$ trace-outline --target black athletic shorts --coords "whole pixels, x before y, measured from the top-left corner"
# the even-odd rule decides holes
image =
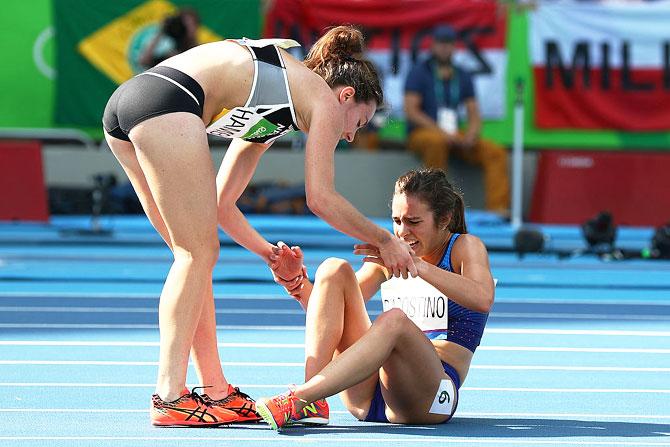
[[[193,78],[178,70],[163,66],[156,66],[130,79],[119,86],[110,98],[105,108],[103,116],[103,125],[106,132],[115,137],[129,142],[128,134],[132,128],[141,122],[150,118],[169,113],[178,112],[187,112],[202,117],[204,100],[204,93],[201,87]]]

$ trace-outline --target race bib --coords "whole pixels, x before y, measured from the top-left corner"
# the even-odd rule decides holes
[[[444,107],[440,107],[438,110],[438,124],[441,129],[448,134],[456,134],[458,130],[458,119],[456,110]]]
[[[429,412],[433,414],[452,415],[456,398],[456,391],[453,382],[450,380],[443,379],[441,382]]]
[[[381,284],[381,291],[383,310],[387,311],[393,308],[399,308],[423,331],[447,330],[448,326],[448,298],[435,287],[419,277],[406,279],[394,277]]]
[[[215,121],[210,124],[206,129],[207,133],[213,135],[225,138],[242,138],[240,139],[265,138],[268,143],[294,129],[280,124],[275,124],[267,120],[265,116],[277,110],[288,106],[287,104],[276,106],[236,107],[232,110],[228,110],[216,117]]]

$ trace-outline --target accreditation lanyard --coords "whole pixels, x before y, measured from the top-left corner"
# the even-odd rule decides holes
[[[449,97],[447,98],[445,94],[445,90],[444,86],[445,80],[440,77],[435,63],[433,64],[434,78],[434,84],[436,99],[438,107],[444,107],[455,110],[458,105],[459,99],[458,72],[455,67],[452,67],[452,75],[449,81]],[[455,100],[455,104],[451,103]]]

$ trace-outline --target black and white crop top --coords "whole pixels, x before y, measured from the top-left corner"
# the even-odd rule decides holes
[[[240,138],[248,141],[268,144],[289,132],[298,130],[295,112],[291,97],[285,65],[279,48],[289,48],[299,46],[296,41],[288,39],[265,39],[255,40],[244,38],[232,40],[237,43],[248,48],[252,55],[254,63],[254,78],[249,97],[244,106],[236,107],[230,110],[224,109],[216,115],[206,129],[208,134],[228,138]]]

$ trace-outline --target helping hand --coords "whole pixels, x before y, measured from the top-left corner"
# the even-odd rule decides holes
[[[405,280],[410,276],[415,278],[418,274],[414,261],[414,253],[408,244],[393,236],[388,242],[379,247],[369,244],[358,244],[354,246],[354,254],[366,255],[362,262],[373,262],[385,267],[394,277],[398,277],[402,276]]]
[[[271,261],[269,265],[274,275],[285,281],[290,281],[302,275],[302,271],[304,262],[304,256],[300,248],[295,246],[289,248],[284,242],[279,241],[275,249],[273,249],[273,255],[270,259]]]
[[[301,274],[297,276],[291,280],[285,280],[277,276],[274,271],[272,271],[275,282],[280,285],[286,289],[287,293],[296,299],[300,300],[300,295],[302,290],[304,286],[304,279],[309,279],[306,268],[303,264]]]

